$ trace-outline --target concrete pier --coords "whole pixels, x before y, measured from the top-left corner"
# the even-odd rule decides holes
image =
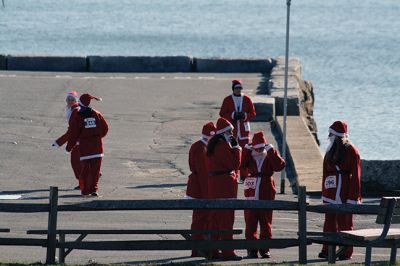
[[[223,97],[231,93],[230,81],[237,78],[243,80],[244,92],[255,99],[268,96],[256,95],[265,77],[260,74],[173,73],[157,74],[132,73],[128,74],[63,73],[55,72],[0,72],[0,165],[1,195],[20,195],[20,199],[10,200],[6,202],[48,202],[48,186],[59,186],[59,204],[89,201],[93,199],[81,197],[79,191],[71,189],[77,185],[69,163],[69,155],[65,153],[64,147],[53,149],[50,144],[66,130],[63,108],[66,93],[73,88],[81,93],[86,92],[103,98],[102,102],[93,102],[93,107],[101,111],[109,122],[110,130],[104,142],[105,150],[100,187],[101,199],[174,199],[184,197],[188,173],[188,151],[191,143],[200,137],[201,127],[205,122],[216,121]],[[181,229],[190,228],[191,212],[155,211],[132,212],[60,213],[58,228],[67,229]],[[117,262],[134,263],[205,262],[200,258],[189,258],[190,251],[95,252],[74,250],[67,258],[67,263],[85,263],[92,259],[100,263]],[[47,224],[47,214],[26,214],[0,213],[0,228],[11,228],[7,236],[26,237],[26,229],[44,229]],[[44,261],[45,249],[38,247],[14,247],[0,246],[0,261]],[[297,237],[297,216],[294,212],[274,211],[273,237]],[[282,250],[272,250],[272,258],[268,260],[260,259],[244,260],[239,263],[286,262],[297,262],[298,248],[290,248]],[[252,122],[252,132],[263,130],[269,142],[277,147],[270,122]],[[307,218],[309,231],[321,231],[323,215],[311,214]],[[308,259],[312,263],[324,261],[317,258],[320,245],[308,246]],[[136,239],[144,236],[90,236],[88,240],[107,239]],[[291,189],[287,186],[285,195],[277,194],[277,199],[296,201],[296,196],[291,193]],[[244,220],[242,211],[236,211],[235,228],[244,228]],[[373,260],[389,258],[388,249],[373,254]],[[364,261],[363,249],[356,249],[353,261]],[[365,219],[357,221],[357,227],[369,226],[375,222]],[[145,236],[151,239],[172,239],[179,236],[155,236]],[[309,198],[310,203],[321,202],[318,198]],[[239,197],[242,197],[243,186],[239,185]],[[279,188],[279,174],[274,177]],[[241,250],[237,254],[245,256],[245,251]]]

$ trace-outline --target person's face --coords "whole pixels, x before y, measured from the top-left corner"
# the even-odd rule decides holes
[[[233,89],[233,93],[236,95],[241,95],[242,87],[237,87]]]
[[[225,132],[224,134],[227,136],[232,136],[233,135],[233,131],[231,128],[230,130]]]
[[[76,103],[76,99],[75,98],[71,96],[67,96],[66,101],[68,107],[70,107]]]

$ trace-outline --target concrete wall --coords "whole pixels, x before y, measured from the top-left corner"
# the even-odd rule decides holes
[[[118,72],[122,73],[131,72],[168,72],[172,73],[177,72],[209,72],[214,73],[218,72],[223,73],[270,73],[276,63],[274,59],[270,58],[260,59],[211,58],[194,58],[186,56],[158,56],[154,57],[146,56],[99,56],[77,57],[45,56],[26,56],[0,55],[0,70],[23,71],[36,71],[79,72]]]
[[[275,60],[271,59],[235,59],[213,58],[194,58],[193,60],[194,68],[196,72],[225,73],[270,73],[275,64]]]
[[[60,71],[71,72],[86,72],[87,70],[86,57],[49,57],[45,56],[41,57],[33,56],[35,57],[27,56],[7,56],[7,70],[37,71]]]
[[[112,56],[108,57],[102,56],[88,56],[88,71],[91,72],[192,72],[192,58],[185,56],[155,57],[133,56]]]
[[[6,62],[6,57],[2,55],[0,55],[0,70],[5,70],[7,69]]]

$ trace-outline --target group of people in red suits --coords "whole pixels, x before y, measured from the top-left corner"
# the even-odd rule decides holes
[[[232,80],[232,94],[225,98],[220,109],[220,117],[215,125],[210,121],[203,126],[201,139],[192,145],[189,152],[189,164],[191,173],[188,179],[186,197],[192,199],[236,199],[238,195],[238,179],[244,179],[244,195],[246,199],[253,200],[275,199],[275,184],[272,176],[274,172],[281,171],[285,166],[285,162],[276,149],[266,141],[264,134],[260,132],[255,133],[250,144],[250,121],[256,114],[254,106],[250,98],[242,93],[242,84],[240,80]],[[193,210],[191,230],[199,229],[232,230],[235,217],[234,210]],[[260,223],[260,239],[271,238],[272,210],[245,210],[246,239],[257,239],[257,228]],[[232,250],[213,250],[209,255],[210,259],[238,260],[243,259]],[[257,258],[259,252],[262,258],[270,258],[269,247],[258,250],[248,250],[248,257]],[[233,234],[212,234],[212,239],[233,239]],[[206,236],[199,234],[194,234],[192,239],[202,239]],[[198,251],[192,250],[192,256],[199,256]]]
[[[78,97],[77,91],[72,91],[67,94],[66,101],[66,118],[68,125],[68,131],[64,134],[53,143],[53,147],[59,147],[66,143],[66,151],[71,154],[71,164],[75,177],[78,182],[78,186],[74,189],[80,189],[82,196],[87,197],[91,196],[98,197],[98,181],[101,174],[100,172],[102,161],[102,157],[104,156],[102,139],[107,135],[108,129],[108,125],[102,114],[98,111],[90,107],[91,99],[101,101],[101,99],[86,93]]]
[[[243,182],[244,198],[251,200],[274,200],[276,192],[273,174],[285,168],[285,161],[278,152],[266,139],[262,131],[254,133],[250,143],[250,122],[256,114],[254,106],[250,98],[242,93],[243,86],[240,80],[232,80],[232,94],[225,98],[220,109],[220,117],[215,125],[210,121],[203,126],[200,140],[192,144],[189,153],[189,165],[191,173],[188,179],[186,197],[190,199],[236,199],[238,195],[238,183]],[[68,131],[53,143],[54,148],[67,143],[66,150],[71,153],[71,165],[83,196],[98,196],[98,183],[103,154],[103,145],[102,140],[108,133],[108,124],[100,112],[90,107],[91,99],[102,100],[86,93],[78,97],[77,92],[72,91],[67,94],[66,118],[68,125]],[[360,178],[361,174],[360,156],[356,147],[349,141],[346,121],[335,121],[329,128],[329,144],[323,162],[322,201],[327,204],[361,204]],[[191,230],[211,229],[232,231],[235,218],[234,210],[193,210]],[[260,226],[259,239],[272,239],[272,210],[244,210],[246,227],[245,232],[246,239],[257,239],[257,227]],[[353,230],[353,214],[341,214],[325,213],[324,232],[335,232],[343,230]],[[232,250],[214,250],[209,255],[210,259],[238,260],[243,259]],[[263,259],[271,256],[268,247],[258,249],[248,249],[248,257],[257,258],[259,253]],[[353,247],[343,247],[338,259],[351,259]],[[233,234],[212,234],[213,239],[233,239]],[[324,245],[318,257],[327,258],[327,246]],[[204,239],[204,234],[193,234],[193,239]],[[202,255],[196,250],[192,250],[192,256]]]
[[[220,117],[215,126],[211,121],[203,126],[201,139],[192,145],[189,152],[189,164],[191,172],[188,180],[186,197],[194,199],[236,199],[238,194],[238,180],[243,179],[244,183],[243,188],[244,198],[251,200],[274,200],[276,192],[273,176],[274,172],[281,171],[285,166],[285,161],[274,147],[266,141],[263,132],[255,132],[250,143],[250,121],[256,114],[254,106],[250,98],[241,93],[243,87],[239,80],[232,80],[232,87],[233,93],[225,98],[220,109]],[[361,200],[360,183],[361,169],[360,156],[357,149],[349,140],[348,136],[347,125],[345,121],[335,121],[329,128],[329,137],[330,143],[324,158],[322,186],[322,201],[327,204],[359,204]],[[232,230],[235,216],[233,210],[193,210],[191,229],[203,229]],[[245,210],[244,214],[246,227],[245,232],[246,239],[254,240],[258,238],[257,227],[260,227],[259,239],[272,239],[272,210]],[[353,230],[353,214],[339,214],[325,213],[324,232],[335,232],[343,230]],[[221,258],[227,260],[240,260],[233,250],[213,250],[210,259]],[[262,258],[269,258],[271,255],[268,247],[258,249],[251,249],[247,251],[249,258],[257,258],[259,253]],[[353,247],[342,247],[338,255],[340,260],[352,259]],[[234,239],[232,234],[211,235],[213,239]],[[324,245],[318,257],[327,259],[327,246]],[[204,235],[194,234],[192,239],[204,239]],[[192,250],[192,256],[199,256],[198,251]]]

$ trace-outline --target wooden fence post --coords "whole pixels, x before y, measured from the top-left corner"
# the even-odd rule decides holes
[[[299,186],[298,189],[298,201],[299,205],[298,218],[299,243],[299,263],[302,264],[307,264],[307,220],[306,215],[307,217],[306,206],[306,187],[304,186]]]
[[[47,247],[46,260],[46,264],[55,264],[56,262],[56,246],[57,238],[56,240],[57,221],[57,217],[58,195],[58,187],[50,187],[49,209],[48,224]]]

